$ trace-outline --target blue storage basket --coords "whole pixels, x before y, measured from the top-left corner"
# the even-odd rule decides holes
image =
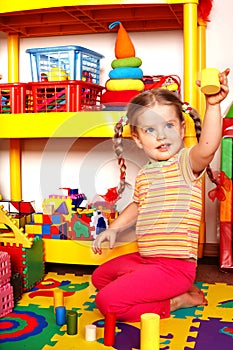
[[[104,57],[104,56],[98,53],[80,46],[59,46],[55,47],[39,48],[27,49],[26,52],[30,54],[30,59],[32,79],[33,82],[39,82],[47,79],[50,80],[81,80],[97,84],[99,84],[100,72],[100,59]]]

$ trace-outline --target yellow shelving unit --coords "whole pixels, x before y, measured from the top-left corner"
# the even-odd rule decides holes
[[[0,115],[1,124],[0,137],[13,139],[18,138],[54,138],[73,137],[77,138],[82,137],[104,137],[109,138],[113,137],[113,130],[115,123],[119,120],[122,115],[122,112],[91,112],[56,112],[47,114],[45,113],[29,113],[9,115],[9,114]],[[125,138],[130,136],[130,132],[128,127],[126,127],[124,133]]]
[[[109,32],[108,24],[116,20],[116,16],[124,22],[126,30],[131,31],[174,30],[183,30],[184,90],[184,100],[188,101],[196,108],[201,109],[201,103],[195,83],[198,70],[202,68],[205,49],[203,51],[203,43],[205,43],[205,28],[206,24],[198,20],[198,0],[150,0],[146,1],[138,0],[40,0],[40,2],[11,0],[12,1],[0,1],[0,30],[8,35],[8,70],[9,82],[18,82],[19,74],[19,67],[18,56],[20,38],[44,36],[101,33]],[[113,126],[120,116],[118,112],[82,112],[72,113],[33,113],[9,115],[0,115],[0,138],[10,138],[10,164],[11,200],[21,200],[21,188],[20,139],[24,138],[57,137],[113,137]],[[87,264],[97,264],[114,256],[133,251],[137,248],[135,243],[123,243],[113,250],[106,249],[103,255],[98,257],[91,253],[90,246],[72,241],[61,241],[45,240],[45,251],[46,261],[51,262]],[[191,144],[195,138],[192,124],[188,122],[186,137],[187,144]],[[125,136],[129,136],[129,130],[125,130]]]

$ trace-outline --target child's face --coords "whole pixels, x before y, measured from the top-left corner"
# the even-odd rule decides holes
[[[183,143],[183,139],[185,130],[185,122],[181,123],[177,115],[175,107],[171,105],[157,105],[145,111],[138,119],[137,129],[137,133],[132,134],[133,138],[139,147],[143,149],[149,160],[153,161],[157,160],[158,161],[167,160],[174,156],[181,148]]]

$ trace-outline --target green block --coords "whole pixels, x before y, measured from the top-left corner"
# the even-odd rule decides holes
[[[27,248],[25,249],[26,253],[26,269],[25,286],[26,290],[29,290],[42,280],[44,276],[44,251],[43,242],[41,238],[39,237],[35,237],[31,248]]]
[[[232,179],[232,139],[230,138],[224,138],[222,139],[221,156],[221,170],[224,171],[227,176],[231,179]]]
[[[226,116],[224,117],[229,118],[233,118],[233,102],[232,104],[227,112]]]

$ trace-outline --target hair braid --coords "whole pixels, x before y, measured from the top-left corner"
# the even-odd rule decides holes
[[[115,153],[118,160],[118,164],[120,169],[120,181],[118,189],[118,193],[119,195],[124,191],[125,187],[126,168],[125,161],[123,157],[123,145],[122,138],[123,128],[123,124],[121,120],[115,125],[114,129],[113,146],[113,148]]]
[[[192,108],[189,114],[192,119],[194,123],[194,126],[196,134],[197,141],[199,142],[201,134],[202,129],[202,125],[200,117],[197,111],[193,108]]]
[[[196,134],[197,141],[199,142],[201,134],[202,127],[201,124],[201,120],[199,115],[197,111],[196,111],[193,107],[189,113],[190,117],[193,119],[194,125],[195,130]],[[206,172],[211,182],[217,185],[217,182],[213,174],[213,172],[209,164],[206,168]]]

